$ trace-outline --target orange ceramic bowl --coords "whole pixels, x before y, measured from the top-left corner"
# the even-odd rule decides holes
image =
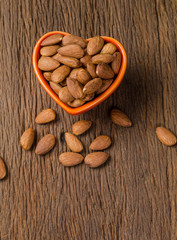
[[[50,87],[48,83],[43,76],[42,72],[38,67],[38,61],[40,54],[40,50],[41,46],[40,45],[43,40],[51,35],[56,34],[68,35],[69,33],[57,31],[53,31],[45,34],[38,40],[34,48],[32,58],[34,71],[40,83],[47,93],[52,97],[55,102],[71,115],[77,115],[86,112],[95,107],[109,97],[118,87],[122,81],[126,70],[127,64],[127,58],[126,53],[122,45],[115,39],[110,37],[102,36],[105,42],[110,42],[114,44],[120,52],[122,56],[122,61],[121,66],[119,72],[117,76],[109,88],[104,92],[92,100],[79,107],[75,108],[70,107],[61,101],[58,96]]]

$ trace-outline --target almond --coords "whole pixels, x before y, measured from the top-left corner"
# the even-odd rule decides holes
[[[77,80],[84,85],[90,80],[91,80],[91,77],[87,70],[86,70],[82,68],[78,71]]]
[[[80,154],[71,152],[64,152],[66,153],[62,153],[59,157],[59,162],[64,166],[74,166],[79,164],[83,161],[84,157]]]
[[[55,83],[51,81],[49,82],[50,86],[54,92],[58,95],[60,90],[61,90],[62,86],[59,84]]]
[[[61,82],[60,83],[61,86],[63,87],[67,86],[66,81],[66,79]]]
[[[105,53],[110,54],[114,54],[114,53],[117,49],[117,48],[114,44],[110,43],[106,43],[103,47],[102,51],[100,52],[102,53],[104,53],[107,54]]]
[[[6,174],[6,168],[3,160],[2,159],[1,157],[0,160],[0,180],[4,178],[5,178]]]
[[[49,81],[51,80],[51,74],[53,73],[49,72],[44,72],[43,75],[46,80]]]
[[[74,44],[72,43],[80,45],[83,49],[84,48],[88,45],[87,44],[86,40],[81,37],[80,37],[73,35],[69,34],[71,35],[68,35],[64,36],[62,42],[63,46],[71,44]]]
[[[34,141],[35,133],[34,129],[30,128],[28,128],[22,135],[20,139],[20,144],[24,150],[29,150],[31,147]]]
[[[42,47],[40,50],[40,54],[43,56],[51,56],[57,53],[58,48],[59,50],[59,45],[52,45],[54,46],[50,46]]]
[[[168,129],[163,127],[157,127],[156,129],[156,133],[159,140],[164,144],[168,146],[172,146],[176,144],[177,140],[176,136]]]
[[[70,73],[69,77],[72,78],[77,79],[78,73],[79,72],[81,68],[75,68],[77,69],[73,69]]]
[[[70,44],[72,45],[67,45],[62,47],[58,49],[58,53],[64,56],[72,57],[77,58],[82,58],[84,55],[84,51],[79,45],[75,44]]]
[[[38,66],[40,70],[47,71],[51,71],[55,69],[60,66],[60,63],[54,59],[50,57],[46,57],[42,56],[42,58],[41,56],[38,62]]]
[[[113,55],[114,58],[112,62],[111,66],[115,74],[118,74],[119,72],[119,71],[121,64],[121,53],[119,52],[115,52]]]
[[[111,145],[111,139],[110,137],[105,135],[100,135],[102,136],[98,136],[95,140],[94,139],[89,148],[92,150],[103,150],[107,148]]]
[[[48,134],[42,138],[38,143],[36,147],[35,152],[38,155],[43,155],[47,153],[54,147],[55,143],[55,138],[52,134]]]
[[[96,78],[97,77],[96,70],[96,65],[92,63],[88,63],[87,66],[87,70],[91,76],[92,78]]]
[[[82,87],[83,88],[81,84],[75,79],[69,78],[67,78],[67,86],[69,91],[74,98],[78,99],[82,98],[84,94],[83,93]]]
[[[85,101],[90,101],[94,98],[95,94],[93,92],[92,94],[88,94],[82,99]]]
[[[132,126],[132,122],[131,121],[126,114],[121,111],[117,109],[113,109],[111,112],[111,119],[115,124],[125,127],[130,127]]]
[[[38,124],[43,124],[48,123],[54,120],[55,120],[56,116],[56,114],[54,110],[52,109],[46,109],[44,110],[38,114],[36,118],[35,117],[35,122]]]
[[[109,88],[110,84],[111,85],[113,81],[113,79],[105,79],[107,80],[102,80],[102,85],[100,89],[96,92],[96,94],[100,94]]]
[[[104,63],[109,63],[113,61],[113,55],[109,54],[99,53],[101,54],[98,54],[92,57],[91,61],[93,61],[91,62],[95,64]]]
[[[114,73],[110,66],[108,64],[104,63],[101,63],[97,65],[96,70],[96,74],[101,78],[106,79],[110,79],[114,77]]]
[[[77,68],[81,66],[81,62],[77,59],[76,58],[63,56],[58,53],[59,54],[54,55],[53,58],[54,59],[60,62],[60,63],[64,63],[63,64],[73,68]]]
[[[63,87],[59,92],[59,97],[61,101],[65,103],[70,102],[72,102],[74,99],[70,92],[69,93],[68,87]]]
[[[99,90],[102,84],[102,82],[101,78],[96,78],[90,81],[84,86],[83,91],[85,94],[91,94]]]
[[[70,67],[63,65],[61,66],[54,71],[53,72],[51,75],[51,80],[56,83],[59,83],[63,81],[69,74],[71,69],[70,68]]]
[[[81,120],[77,122],[75,122],[72,126],[72,132],[76,135],[80,135],[87,131],[91,126],[92,124],[92,122],[87,120]]]
[[[108,160],[109,156],[110,155],[104,152],[94,152],[89,154],[85,157],[84,162],[85,164],[92,168],[98,167],[103,164]]]
[[[59,34],[55,34],[53,35],[52,35],[46,38],[42,41],[41,46],[45,46],[57,44],[57,43],[61,42],[61,41],[63,37],[63,35]]]
[[[73,107],[78,107],[82,106],[85,102],[85,100],[81,99],[75,99],[74,101],[66,103],[70,106]]]
[[[85,56],[80,59],[81,63],[86,67],[87,65],[91,60],[91,56],[87,54]]]
[[[103,38],[99,36],[94,36],[96,37],[91,38],[89,42],[88,43],[87,47],[87,51],[89,55],[94,55],[101,51],[102,48],[104,44],[104,42]]]
[[[70,151],[77,152],[81,152],[83,150],[83,146],[81,142],[77,137],[72,134],[68,132],[66,132],[65,135],[65,140],[67,144],[67,146],[72,150]]]

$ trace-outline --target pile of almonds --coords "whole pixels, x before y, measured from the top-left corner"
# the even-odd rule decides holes
[[[55,34],[48,37],[41,42],[40,57],[38,63],[39,69],[43,71],[43,75],[46,80],[49,81],[50,86],[55,92],[59,96],[60,100],[72,107],[78,107],[84,104],[85,102],[90,101],[97,95],[103,93],[112,83],[116,74],[118,74],[121,63],[121,53],[117,51],[117,49],[115,45],[111,43],[105,43],[103,37],[97,36],[91,38],[89,42],[79,36],[69,35],[64,36],[60,34]]]

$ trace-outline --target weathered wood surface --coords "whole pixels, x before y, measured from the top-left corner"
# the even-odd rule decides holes
[[[118,240],[177,240],[177,147],[167,148],[158,141],[155,135],[155,129],[157,125],[162,125],[167,127],[177,134],[177,116],[176,47],[176,16],[177,2],[173,0],[129,0],[90,0],[79,1],[75,0],[48,1],[30,0],[1,0],[1,33],[0,44],[1,48],[0,117],[0,155],[4,159],[8,169],[8,175],[6,179],[0,182],[0,239],[26,239],[59,239],[96,240],[103,239]],[[124,81],[116,92],[110,98],[93,110],[81,116],[70,116],[59,107],[46,93],[39,84],[34,74],[31,61],[33,47],[40,36],[51,30],[63,30],[86,38],[96,35],[105,35],[115,37],[124,45],[128,56],[128,67]],[[69,168],[62,167],[58,161],[59,154],[67,149],[65,145],[60,138],[61,133],[71,130],[72,122],[81,119],[93,119],[94,125],[91,130],[80,138],[86,146],[100,133],[111,135],[114,144],[108,151],[112,157],[105,166],[98,169],[90,169],[83,164],[77,167]],[[35,127],[38,141],[44,134],[53,133],[58,139],[55,149],[49,154],[44,157],[35,156],[33,147],[32,151],[24,152],[19,145],[19,139],[24,129],[31,126]],[[133,122],[133,127],[128,129],[120,128],[110,123],[108,112],[114,106],[118,107],[129,115]],[[42,126],[35,125],[34,118],[42,109],[50,107],[57,111],[57,120],[53,123]]]

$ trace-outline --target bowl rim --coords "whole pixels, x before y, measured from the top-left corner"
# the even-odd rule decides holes
[[[122,81],[126,71],[127,63],[127,56],[124,48],[120,42],[115,39],[111,37],[104,36],[100,36],[106,41],[104,42],[109,42],[114,44],[120,52],[122,57],[121,67],[117,76],[113,82],[107,90],[92,100],[79,107],[75,108],[70,107],[61,101],[58,96],[52,89],[45,78],[43,77],[42,72],[38,67],[38,59],[40,54],[41,42],[46,38],[50,36],[55,34],[70,35],[70,34],[65,32],[59,31],[53,31],[45,34],[38,40],[34,48],[32,58],[33,68],[36,76],[38,80],[44,89],[52,98],[55,102],[67,112],[72,115],[76,115],[81,114],[90,110],[108,98],[118,87]],[[86,40],[89,42],[90,38]]]

